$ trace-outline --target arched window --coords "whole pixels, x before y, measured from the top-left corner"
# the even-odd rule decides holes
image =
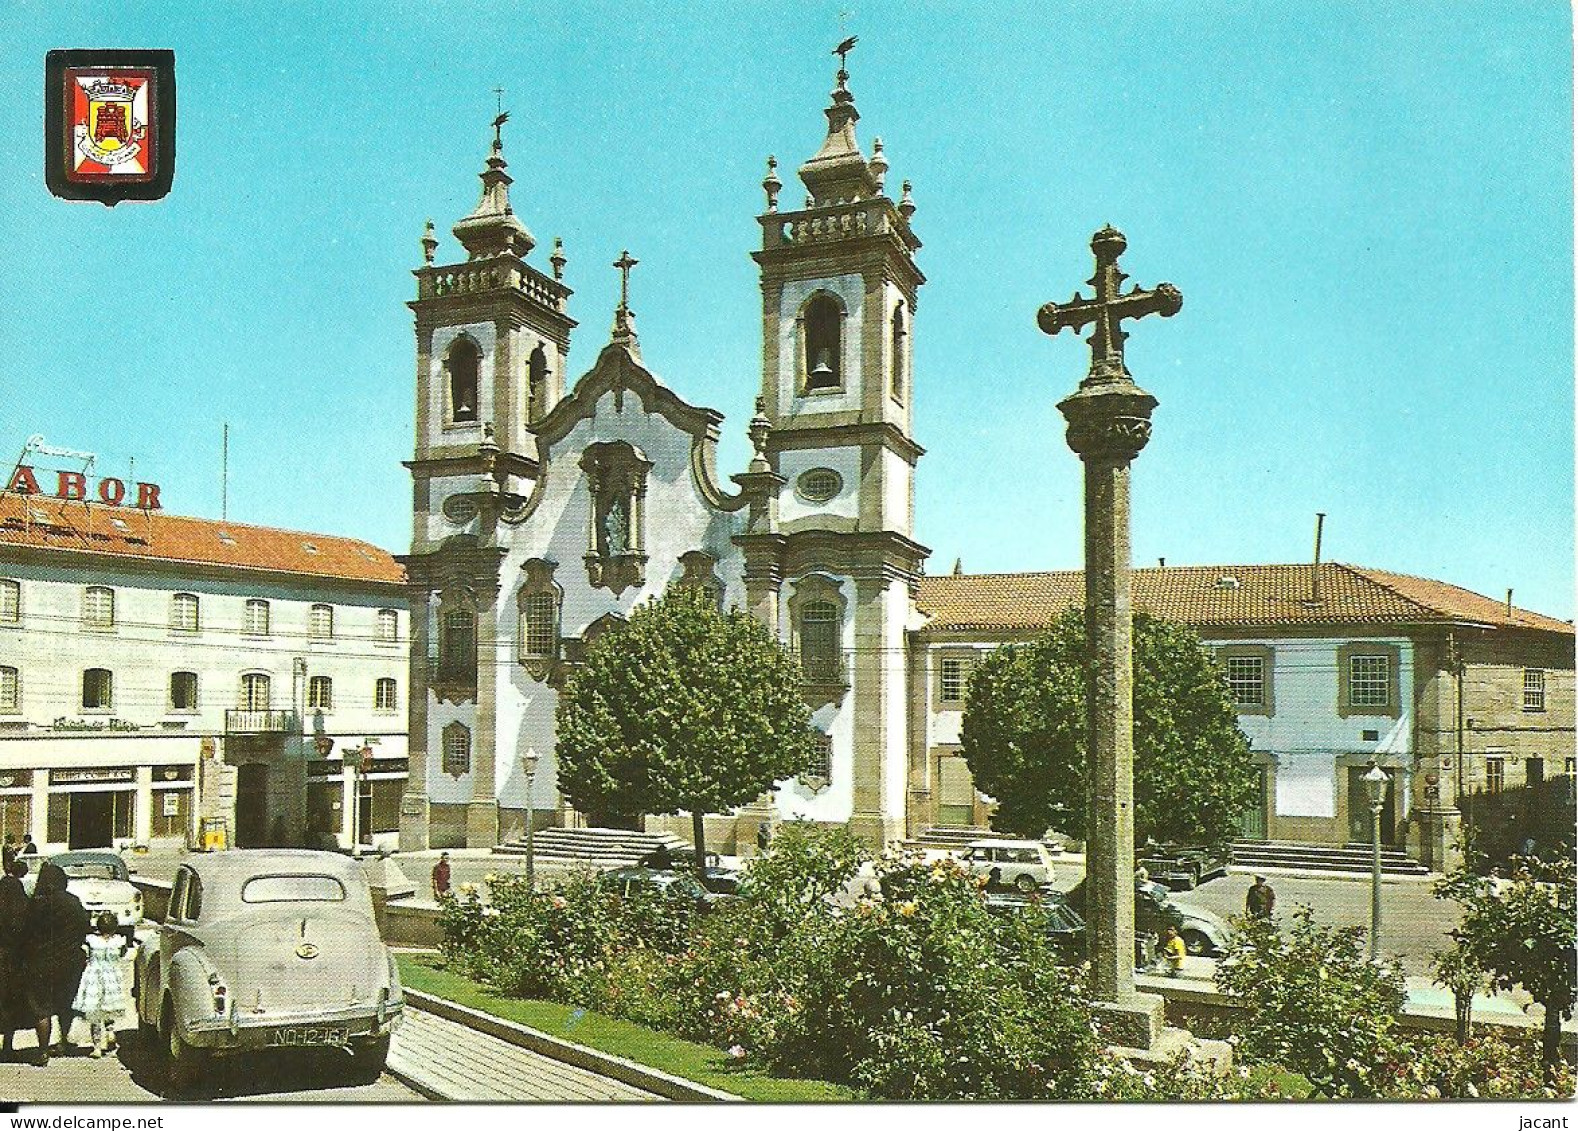
[[[905,350],[907,332],[905,324],[904,307],[902,303],[894,308],[891,326],[891,366],[890,383],[891,395],[896,401],[904,398]]]
[[[546,356],[543,346],[539,344],[533,351],[528,360],[527,404],[527,421],[534,424],[545,415],[549,407],[547,403],[547,380],[548,372]]]
[[[178,671],[171,673],[169,691],[169,709],[178,712],[189,712],[197,710],[197,676],[195,672],[185,671]]]
[[[396,642],[398,638],[398,611],[393,609],[382,609],[378,611],[376,623],[376,640],[380,642]]]
[[[307,707],[311,710],[333,710],[333,690],[331,676],[311,676],[309,681],[307,695]]]
[[[267,673],[244,673],[241,678],[241,686],[239,708],[243,710],[254,711],[268,710],[271,702],[271,679]]]
[[[82,708],[88,710],[107,710],[113,708],[113,677],[111,672],[105,669],[88,669],[83,673],[82,690]]]
[[[522,658],[540,658],[552,656],[557,651],[557,602],[553,593],[540,592],[523,597],[520,609],[520,646]]]
[[[268,601],[263,599],[251,599],[246,602],[245,611],[244,631],[247,635],[260,636],[267,636],[270,632],[270,606]]]
[[[170,614],[170,627],[173,632],[184,633],[196,633],[200,627],[200,613],[199,598],[195,595],[187,593],[177,593],[172,598]]]
[[[841,338],[843,310],[841,305],[831,294],[818,293],[807,305],[804,314],[805,372],[803,385],[806,392],[842,387],[841,363],[842,359]]]
[[[334,611],[332,606],[325,604],[314,604],[309,608],[308,629],[308,637],[316,639],[332,639],[334,635]]]
[[[802,688],[809,704],[837,702],[843,698],[849,684],[843,651],[843,627],[847,612],[847,601],[840,582],[824,574],[810,574],[793,582],[788,603],[793,645],[800,659],[804,683]]]
[[[375,686],[375,697],[374,706],[376,711],[392,712],[398,709],[398,699],[397,682],[394,678],[386,677],[377,679]]]
[[[471,733],[463,723],[451,722],[442,731],[442,768],[445,773],[457,777],[464,775],[471,770]]]
[[[115,594],[113,589],[100,586],[90,586],[85,589],[82,610],[82,620],[85,627],[96,629],[109,629],[115,625]]]
[[[475,422],[478,418],[478,401],[481,351],[470,337],[461,336],[455,340],[448,351],[446,362],[451,420],[456,423]]]

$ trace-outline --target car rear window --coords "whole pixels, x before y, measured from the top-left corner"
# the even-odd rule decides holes
[[[124,878],[122,869],[118,869],[113,862],[106,861],[79,861],[60,864],[68,879],[87,879],[114,880]]]
[[[304,902],[340,902],[346,899],[345,888],[336,878],[322,875],[272,875],[252,878],[244,883],[241,893],[243,903]]]

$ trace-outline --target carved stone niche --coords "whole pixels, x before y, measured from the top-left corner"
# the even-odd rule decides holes
[[[847,615],[847,601],[838,582],[825,574],[810,574],[794,582],[788,604],[791,618],[793,646],[801,662],[804,681],[802,689],[807,704],[813,708],[841,702],[850,687],[843,651],[843,629]]]
[[[700,549],[689,551],[679,557],[679,562],[683,571],[682,575],[674,584],[679,587],[698,588],[707,593],[715,606],[722,608],[725,586],[716,573],[716,557]]]
[[[580,462],[587,479],[592,504],[585,561],[590,585],[610,589],[617,597],[626,588],[644,583],[648,557],[645,551],[645,499],[648,474],[653,464],[637,449],[621,440],[589,444]]]
[[[477,641],[479,600],[475,591],[464,585],[450,585],[440,591],[436,610],[437,650],[431,661],[429,687],[440,700],[456,704],[475,700],[477,695]]]
[[[517,658],[533,679],[550,682],[560,664],[560,611],[562,607],[562,591],[552,578],[558,563],[534,557],[523,564],[524,579],[517,592]]]

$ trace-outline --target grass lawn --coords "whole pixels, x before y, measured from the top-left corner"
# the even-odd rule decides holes
[[[436,955],[402,954],[397,956],[404,985],[575,1043],[639,1063],[753,1101],[793,1103],[854,1101],[863,1098],[856,1090],[827,1082],[774,1077],[752,1068],[733,1064],[724,1052],[625,1021],[553,1002],[502,997],[491,992],[471,980],[443,969],[443,960]]]

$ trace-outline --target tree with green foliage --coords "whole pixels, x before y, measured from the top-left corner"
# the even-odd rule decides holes
[[[1575,868],[1573,858],[1564,855],[1548,862],[1531,856],[1515,859],[1510,878],[1476,874],[1472,851],[1461,868],[1435,883],[1436,897],[1455,900],[1463,910],[1461,924],[1450,934],[1488,976],[1494,989],[1510,989],[1519,985],[1545,1009],[1541,1056],[1549,1079],[1553,1077],[1560,1059],[1560,1022],[1571,1016],[1578,1001],[1578,909],[1575,904]]]
[[[1402,1046],[1394,1026],[1405,999],[1404,975],[1399,964],[1371,961],[1363,927],[1329,927],[1315,922],[1311,907],[1298,905],[1283,934],[1276,919],[1237,920],[1239,931],[1216,973],[1216,986],[1245,1009],[1241,1020],[1233,1019],[1242,1054],[1247,1062],[1276,1065],[1304,1075],[1318,1094],[1330,1097],[1372,1098],[1384,1095],[1389,1084],[1376,1070],[1402,1058]]]
[[[994,829],[1038,837],[1050,826],[1079,839],[1087,835],[1086,677],[1094,661],[1086,637],[1084,610],[1074,607],[1032,642],[1002,646],[976,665],[968,683],[961,746],[977,787],[997,799]],[[1219,843],[1234,837],[1242,811],[1254,800],[1257,781],[1248,748],[1218,666],[1191,628],[1138,614],[1134,619],[1134,779],[1136,840]]]
[[[678,586],[636,609],[627,623],[600,636],[561,694],[557,711],[557,755],[559,788],[576,807],[590,811],[692,815],[698,874],[705,868],[704,815],[749,803],[780,780],[796,775],[810,763],[815,748],[797,660],[755,619],[742,610],[719,611],[706,590]]]

